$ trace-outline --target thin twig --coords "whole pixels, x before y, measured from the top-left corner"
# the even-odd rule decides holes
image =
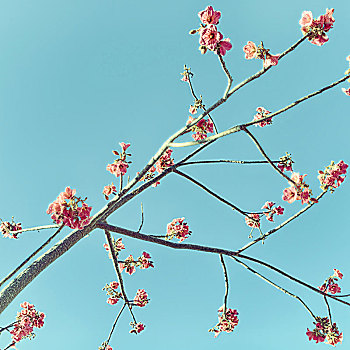
[[[329,317],[330,321],[330,324],[334,324],[332,323],[332,319],[330,307],[326,296],[324,296],[325,304],[326,302]]]
[[[227,303],[228,294],[229,288],[229,284],[227,271],[223,256],[224,255],[220,254],[220,259],[223,269],[225,281],[225,289],[224,304],[223,315],[226,315]]]
[[[180,171],[175,169],[173,172],[183,177],[192,182],[214,197],[220,201],[231,207],[233,209],[237,211],[241,214],[248,217],[248,214],[233,204],[229,202],[209,189],[205,186],[190,176]]]
[[[265,262],[255,258],[240,254],[236,252],[224,249],[216,248],[206,246],[194,245],[196,244],[175,243],[154,237],[116,226],[110,225],[106,222],[102,222],[97,224],[97,228],[98,227],[104,230],[115,232],[132,238],[150,242],[154,243],[171,248],[176,249],[180,249],[196,251],[226,255],[231,257],[234,256],[249,260],[262,265],[284,276],[297,283],[302,285],[307,288],[319,294],[324,295],[346,305],[350,306],[350,303],[337,298],[337,296],[325,293],[307,283],[302,281],[279,269]]]
[[[314,319],[316,320],[316,318],[314,314],[313,314],[311,310],[306,304],[300,297],[293,294],[282,287],[273,282],[256,271],[241,261],[236,258],[237,257],[232,257],[234,260],[259,277],[279,290],[292,297],[295,298],[302,303],[302,304],[307,310]]]
[[[252,140],[257,147],[260,152],[271,166],[283,177],[289,182],[293,183],[297,188],[298,186],[298,184],[289,177],[278,168],[270,159],[267,155],[258,141],[253,135],[247,128],[245,128],[243,129]]]
[[[37,249],[19,265],[9,274],[0,282],[0,287],[13,276],[27,263],[39,252],[46,246],[57,236],[64,226],[64,224],[62,224],[56,232],[47,240]]]
[[[13,234],[18,234],[23,232],[32,231],[39,231],[45,229],[57,228],[61,226],[56,224],[54,225],[50,225],[40,226],[29,228],[24,229],[16,231],[11,231],[8,233]]]
[[[183,147],[194,146],[215,140],[234,133],[242,131],[245,128],[272,118],[294,107],[302,102],[338,85],[346,80],[350,77],[350,74],[346,76],[317,91],[314,92],[299,99],[287,106],[273,113],[269,114],[265,117],[261,119],[243,124],[234,126],[224,131],[206,138],[202,140],[194,141],[179,143],[171,142],[168,147]]]
[[[123,306],[116,317],[116,318],[114,322],[111,330],[107,340],[106,343],[106,345],[108,345],[111,337],[113,333],[116,326],[117,322],[123,311],[126,305],[127,305],[125,301]]]
[[[176,167],[184,166],[188,165],[205,164],[225,163],[242,164],[249,164],[247,165],[256,164],[267,164],[270,162],[262,160],[253,161],[233,160],[204,160],[202,161],[197,161],[187,162],[179,164],[176,164]],[[279,160],[275,160],[277,161],[271,161],[274,163],[278,163],[282,162]]]
[[[250,242],[238,250],[237,249],[237,253],[240,253],[262,240],[264,240],[269,236],[279,230],[286,225],[301,215],[309,209],[314,205],[317,203],[312,203],[310,204],[309,204],[291,217],[289,218],[281,224],[267,232],[267,233]],[[324,191],[316,198],[318,202],[324,195],[327,191]]]
[[[227,68],[222,56],[218,49],[217,54],[218,56],[222,67],[228,79],[228,84],[226,88],[225,92],[223,96],[224,100],[226,100],[228,96],[229,91],[232,85],[233,79],[228,69]]]
[[[5,327],[0,328],[0,335],[4,330],[8,330],[8,328],[10,328],[14,326],[17,322],[16,321],[12,323]]]
[[[137,322],[134,315],[132,311],[132,307],[127,297],[123,282],[123,279],[120,271],[119,268],[117,256],[113,247],[113,244],[111,235],[109,231],[110,230],[105,230],[105,234],[109,249],[110,253],[111,252],[113,264],[117,275],[119,284],[121,289],[121,291],[124,301],[128,306],[128,308],[133,319],[136,324]]]
[[[123,175],[120,175],[120,184],[119,193],[121,193],[123,186]]]
[[[141,222],[139,228],[137,232],[140,232],[143,226],[144,222],[144,213],[143,208],[143,204],[141,201]]]

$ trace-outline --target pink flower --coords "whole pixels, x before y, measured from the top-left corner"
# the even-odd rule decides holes
[[[338,334],[340,333],[339,332],[335,333],[336,332],[332,332],[332,333],[327,335],[325,343],[330,345],[334,346],[338,343],[342,343],[343,339],[343,333]]]
[[[129,146],[130,148],[130,144],[127,144],[123,142],[120,142],[119,144],[121,147],[123,151],[124,153]]]
[[[306,334],[309,338],[309,341],[314,340],[316,341],[316,343],[320,342],[324,342],[325,339],[326,338],[320,335],[317,335],[317,333],[310,331],[307,327],[307,331]]]
[[[276,66],[278,64],[278,60],[280,55],[274,55],[268,54],[267,53],[266,58],[263,62],[263,66],[264,68],[268,68],[270,66]]]
[[[167,228],[166,240],[167,239],[169,240],[175,237],[181,242],[185,240],[192,233],[189,229],[189,227],[186,222],[184,222],[185,218],[175,218],[177,219],[173,219],[171,223],[168,223]]]
[[[196,114],[197,112],[197,108],[191,105],[189,109],[189,112],[192,114]]]
[[[183,78],[182,76],[181,81],[188,82],[189,82],[189,78],[188,75],[183,75]]]
[[[303,27],[307,26],[311,26],[313,20],[313,16],[311,11],[304,11],[302,14],[302,16],[299,22],[299,24]]]
[[[343,277],[343,274],[337,269],[333,269],[334,271],[334,275],[340,279],[344,278]]]
[[[348,96],[350,96],[350,88],[347,89],[343,88],[342,87],[342,91]]]
[[[341,291],[341,289],[337,283],[333,284],[330,284],[328,287],[327,292],[333,294],[340,293]]]
[[[116,160],[115,161],[115,162],[107,165],[106,170],[113,174],[117,177],[125,175],[129,166],[127,163],[120,159]]]
[[[257,114],[254,115],[253,121],[257,121],[264,118],[269,114],[272,113],[263,107],[259,107],[256,109],[257,113]],[[254,125],[258,126],[263,127],[265,127],[264,126],[272,124],[272,118],[268,118],[268,119],[262,121]]]
[[[18,231],[22,230],[21,223],[15,223],[12,219],[12,222],[3,221],[0,225],[0,231],[3,235],[5,237],[10,238],[17,239],[19,233],[16,233],[16,231]]]
[[[117,289],[119,287],[119,283],[115,281],[111,281],[113,282],[110,282],[110,287],[113,289]]]
[[[139,289],[136,294],[136,295],[134,299],[134,303],[136,306],[143,307],[147,305],[149,301],[148,300],[148,296],[145,290],[143,289]]]
[[[106,200],[108,200],[110,195],[114,192],[116,192],[116,187],[113,183],[110,185],[105,186],[103,192],[102,192],[105,196]]]
[[[236,326],[237,326],[239,321],[237,315],[238,317],[238,313],[237,310],[235,310],[228,308],[224,315],[224,307],[223,306],[217,311],[222,314],[218,315],[219,322],[213,328],[208,331],[210,332],[214,332],[214,337],[216,338],[222,331],[229,333],[233,331]]]
[[[301,203],[304,204],[308,203],[310,199],[310,192],[309,188],[306,187],[301,193],[300,195],[301,199]]]
[[[215,50],[217,45],[222,39],[223,37],[221,33],[217,31],[216,25],[210,24],[209,25],[201,30],[200,35],[200,42],[199,40],[200,45],[206,46],[209,50]]]
[[[256,57],[257,53],[257,47],[254,42],[248,40],[247,45],[244,46],[243,50],[245,54],[245,58],[248,59],[252,59]]]
[[[218,47],[219,45],[219,49],[220,55],[224,56],[226,53],[228,51],[232,49],[232,45],[229,38],[227,38],[219,42]]]
[[[172,151],[171,149],[167,149],[156,163],[156,171],[157,169],[158,173],[161,173],[167,168],[174,165],[174,159],[171,158]]]
[[[211,24],[215,25],[219,23],[219,20],[221,16],[221,12],[218,11],[214,11],[213,7],[212,6],[208,6],[206,9],[198,13],[198,17],[199,16],[201,21],[205,24]]]
[[[125,272],[132,276],[133,272],[134,274],[136,270],[134,263],[133,257],[131,254],[125,261],[123,265],[122,271],[125,267]]]
[[[297,201],[298,194],[297,189],[293,186],[290,187],[283,190],[283,196],[282,198],[283,200],[288,202],[289,203],[293,203],[296,199]]]
[[[107,299],[107,303],[111,305],[113,305],[117,303],[119,299],[115,297],[111,297]]]
[[[326,190],[330,189],[331,193],[332,192],[336,189],[335,188],[339,187],[344,180],[347,172],[348,164],[344,163],[345,162],[341,161],[336,164],[332,161],[330,165],[326,167],[324,171],[319,171],[319,173],[318,178],[321,184],[321,189]]]
[[[144,252],[143,252],[141,257],[139,258],[140,264],[141,262],[140,269],[146,269],[150,267],[154,267],[153,263],[149,260],[151,257],[148,253]]]
[[[259,214],[256,214],[252,213],[247,216],[245,216],[245,221],[248,226],[254,228],[259,228],[260,226],[260,218]]]

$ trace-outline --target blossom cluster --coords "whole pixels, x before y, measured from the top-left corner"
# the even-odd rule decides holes
[[[113,349],[109,344],[108,346],[107,342],[104,342],[100,345],[102,346],[99,346],[98,350],[113,350]]]
[[[349,75],[350,73],[350,55],[346,57],[346,59],[349,63],[349,68],[345,71],[345,75]],[[342,87],[342,91],[348,96],[350,96],[350,88],[347,89],[343,88]],[[350,82],[350,78],[349,77],[348,82]]]
[[[17,313],[16,322],[13,329],[9,332],[11,333],[13,342],[18,342],[22,339],[27,337],[31,338],[35,336],[33,332],[33,328],[35,327],[39,328],[43,327],[44,323],[45,314],[37,311],[33,305],[27,302],[20,304],[22,310]]]
[[[125,246],[122,242],[122,238],[118,238],[116,241],[112,236],[112,241],[113,249],[116,255],[118,255],[118,254],[121,250],[125,249]],[[111,259],[112,259],[112,255],[110,251],[109,246],[106,242],[105,244],[103,244],[104,247],[108,253],[108,257]]]
[[[145,325],[139,322],[140,323],[131,322],[130,325],[133,328],[128,332],[131,333],[138,334],[145,329]]]
[[[90,214],[92,207],[89,207],[85,202],[87,198],[83,199],[75,196],[76,190],[72,190],[70,187],[66,187],[65,191],[60,193],[56,200],[50,204],[47,210],[47,214],[51,214],[51,218],[58,224],[62,223],[67,226],[73,229],[81,229],[85,226],[89,224],[91,219]]]
[[[308,35],[308,40],[313,44],[320,46],[324,45],[329,39],[326,33],[332,28],[335,21],[333,17],[334,9],[326,9],[326,13],[318,17],[318,19],[314,19],[311,11],[304,11],[300,20],[299,23],[301,26],[301,30],[304,35]]]
[[[122,294],[116,290],[119,286],[119,283],[115,281],[113,281],[108,284],[106,284],[104,288],[101,290],[105,290],[107,294],[110,297],[107,299],[107,303],[111,305],[113,305],[117,303],[120,298],[122,298]]]
[[[232,45],[229,38],[223,39],[223,35],[218,31],[217,26],[221,17],[221,11],[215,11],[212,6],[208,6],[205,10],[199,12],[198,15],[202,23],[199,29],[190,30],[190,34],[194,34],[198,32],[200,35],[199,41],[200,45],[199,49],[203,55],[209,50],[221,55],[224,56],[226,52],[232,49]]]
[[[315,203],[318,201],[314,198],[311,198],[313,192],[309,189],[309,185],[305,183],[304,179],[306,175],[301,175],[298,173],[293,172],[291,176],[291,180],[294,182],[290,182],[290,187],[283,190],[283,194],[282,199],[288,202],[288,203],[292,203],[296,200],[301,200],[302,205],[303,204],[310,203]]]
[[[182,76],[181,80],[185,82],[190,82],[190,77],[194,76],[193,75],[193,73],[192,73],[190,68],[185,65],[184,66],[184,72],[179,74],[183,75]]]
[[[154,267],[153,263],[150,259],[151,257],[148,253],[144,252],[143,252],[141,256],[136,260],[135,261],[132,255],[131,255],[122,262],[119,262],[119,268],[122,272],[125,268],[125,272],[131,275],[136,272],[136,267],[138,267],[141,269],[147,269],[151,267]]]
[[[317,316],[314,323],[316,327],[311,331],[307,328],[306,334],[310,341],[315,339],[316,343],[323,342],[330,345],[334,346],[338,343],[342,343],[343,339],[343,333],[340,333],[336,324],[336,323],[331,324],[331,323],[328,317],[322,317]]]
[[[114,156],[115,155],[120,157],[111,164],[107,164],[106,170],[113,174],[117,177],[122,176],[127,172],[127,168],[128,168],[131,161],[126,161],[127,156],[131,156],[131,154],[127,153],[126,152],[126,151],[130,145],[123,142],[119,143],[122,149],[122,152],[120,153],[117,151],[113,151]]]
[[[333,294],[340,293],[341,291],[341,289],[337,283],[334,282],[339,280],[338,279],[338,278],[341,279],[343,278],[343,274],[337,269],[332,269],[334,270],[334,274],[331,276],[329,276],[319,288],[320,291],[327,293]]]
[[[189,229],[189,228],[188,224],[183,220],[185,220],[184,216],[183,218],[176,218],[171,221],[173,222],[168,223],[167,226],[167,232],[165,238],[166,240],[170,240],[175,237],[181,242],[185,240],[192,233]]]
[[[237,310],[230,309],[226,309],[225,314],[224,311],[224,306],[223,306],[218,310],[219,314],[218,317],[219,321],[213,328],[209,329],[209,332],[214,332],[214,337],[216,338],[222,331],[229,333],[233,331],[236,326],[237,326],[239,321],[237,316],[238,314]]]
[[[341,160],[336,164],[332,161],[330,165],[326,167],[324,171],[319,171],[319,173],[318,178],[321,184],[321,189],[325,191],[329,189],[332,193],[345,179],[345,177],[347,172],[348,164],[344,163],[345,162]]]
[[[247,45],[243,46],[243,50],[245,54],[245,58],[248,59],[262,59],[263,61],[263,68],[267,68],[271,66],[275,66],[278,64],[278,60],[280,55],[273,55],[269,53],[270,50],[265,48],[263,44],[263,42],[262,41],[258,47],[254,42],[248,40]]]
[[[196,141],[201,140],[207,138],[207,134],[209,133],[213,133],[213,128],[214,126],[212,121],[208,116],[207,120],[203,118],[188,130],[194,132],[194,134],[192,134],[192,138]],[[186,124],[187,125],[192,123],[194,119],[191,115],[189,118]]]
[[[12,238],[17,239],[19,233],[15,232],[22,230],[21,223],[15,223],[13,218],[12,217],[12,222],[4,221],[1,222],[0,227],[0,231],[4,237]]]
[[[287,153],[286,154],[286,155],[282,157],[280,157],[279,162],[277,165],[277,167],[281,172],[288,171],[293,172],[292,165],[292,161],[291,154]]]
[[[147,305],[149,301],[147,292],[143,289],[138,289],[138,290],[135,297],[133,301],[134,305],[141,307],[143,307]]]
[[[269,114],[272,113],[263,107],[258,107],[256,110],[257,112],[258,113],[254,115],[253,121],[257,121],[263,119]],[[262,121],[254,125],[258,126],[263,127],[265,127],[264,126],[272,124],[272,118],[268,118],[268,119]]]
[[[278,215],[283,215],[284,210],[285,209],[280,206],[276,207],[274,207],[276,203],[275,203],[271,201],[267,201],[262,208],[267,210],[264,212],[264,216],[265,215],[267,220],[273,222],[273,217],[275,214]]]
[[[117,194],[116,190],[116,186],[115,186],[112,181],[111,185],[109,185],[105,186],[103,192],[102,192],[104,195],[106,200],[108,200],[110,195],[112,194],[115,195]]]

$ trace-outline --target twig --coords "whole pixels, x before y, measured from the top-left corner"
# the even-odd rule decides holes
[[[13,342],[10,344],[5,348],[3,349],[6,350],[10,348],[16,344],[17,343]]]
[[[222,56],[218,49],[217,54],[218,56],[222,67],[228,79],[228,84],[225,91],[224,96],[223,94],[223,99],[226,100],[228,96],[229,91],[232,85],[233,79],[228,69],[227,68]]]
[[[285,174],[274,164],[273,163],[267,155],[260,144],[250,131],[246,128],[243,129],[252,140],[257,147],[260,152],[271,166],[283,177],[289,182],[293,183],[297,188],[298,186],[298,184]]]
[[[193,244],[175,243],[154,237],[116,226],[110,225],[105,222],[97,223],[97,227],[106,230],[118,233],[132,238],[150,242],[169,247],[168,248],[189,250],[226,255],[231,257],[234,256],[249,260],[262,265],[288,278],[297,283],[302,285],[307,288],[319,294],[324,295],[346,305],[350,306],[350,303],[337,298],[337,296],[325,293],[307,283],[302,281],[275,267],[267,263],[255,258],[240,254],[236,252],[224,249],[210,247],[206,246],[202,246]]]
[[[328,313],[330,321],[330,324],[334,324],[332,323],[332,319],[330,307],[326,296],[324,294],[324,299],[327,306]]]
[[[62,229],[64,227],[63,223],[56,232],[47,240],[37,249],[19,265],[9,274],[0,282],[0,287],[13,276],[27,263],[39,252],[53,240],[58,234]],[[17,232],[19,231],[14,231]]]
[[[116,326],[117,322],[123,311],[126,305],[127,305],[125,301],[123,306],[116,317],[116,318],[114,322],[111,330],[107,340],[106,343],[106,345],[108,345],[111,337],[113,333]]]
[[[109,251],[111,252],[113,264],[117,275],[124,301],[127,305],[131,315],[135,323],[137,323],[137,322],[134,315],[132,311],[132,308],[126,294],[121,273],[119,269],[118,261],[117,256],[115,253],[113,246],[112,238],[110,233],[109,230],[105,230],[105,234],[107,242],[109,247]]]
[[[57,228],[61,226],[59,225],[55,224],[57,225],[51,225],[39,226],[31,228],[28,228],[16,231],[11,231],[8,233],[12,234],[16,233],[17,234],[24,232],[31,231],[37,231],[45,229]]]
[[[214,197],[220,201],[231,207],[233,209],[237,211],[241,214],[245,216],[248,216],[248,214],[233,204],[229,202],[209,189],[205,186],[199,182],[188,175],[180,171],[175,169],[173,172],[183,177],[192,182]]]
[[[13,327],[17,322],[16,321],[12,323],[5,327],[0,328],[0,335],[4,330],[8,330],[8,328]]]
[[[223,256],[224,255],[220,254],[220,259],[223,269],[225,281],[225,288],[224,305],[223,314],[225,318],[227,306],[227,302],[229,286],[228,276],[226,267]]]
[[[265,117],[256,121],[252,121],[241,125],[237,125],[215,135],[213,135],[202,140],[194,141],[179,143],[171,142],[168,147],[184,147],[193,146],[201,144],[215,140],[233,133],[239,132],[245,128],[250,126],[272,118],[294,107],[302,102],[323,92],[334,87],[343,82],[350,77],[350,74],[346,76],[317,91],[303,97],[299,99],[287,106],[273,113],[269,114]]]
[[[237,253],[240,253],[247,249],[258,242],[262,240],[264,240],[269,236],[277,231],[298,217],[309,209],[314,205],[317,203],[312,203],[310,204],[309,204],[291,217],[278,226],[269,231],[265,234],[256,239],[255,240],[250,242],[238,250],[237,249]],[[318,202],[324,195],[327,191],[324,191],[316,198]]]
[[[188,165],[205,164],[224,163],[242,164],[246,165],[249,164],[267,164],[270,162],[262,160],[253,161],[233,160],[204,160],[202,161],[197,161],[187,162],[179,164],[176,164],[176,167],[184,166]],[[272,161],[272,163],[279,163],[282,161],[278,160],[276,161]]]
[[[144,221],[144,216],[143,205],[141,201],[141,223],[137,232],[140,232],[142,228]]]
[[[300,297],[295,295],[283,288],[278,285],[262,275],[241,261],[236,258],[237,257],[232,257],[234,260],[259,277],[279,290],[292,297],[295,298],[302,303],[302,304],[307,310],[314,319],[316,320],[316,318],[310,309]]]

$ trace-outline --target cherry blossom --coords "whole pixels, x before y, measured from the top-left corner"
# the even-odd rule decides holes
[[[128,332],[130,333],[139,334],[141,332],[145,329],[145,325],[141,323],[139,323],[131,322],[130,324],[133,328]]]
[[[282,172],[287,171],[293,171],[292,168],[292,161],[291,156],[289,153],[285,153],[287,154],[279,159],[280,161],[277,165],[278,169]]]
[[[316,318],[315,327],[313,331],[310,331],[308,327],[306,334],[310,341],[315,339],[316,343],[323,342],[330,345],[334,346],[338,343],[341,343],[343,339],[343,333],[340,333],[336,324],[336,323],[331,324],[328,317],[322,318],[318,316]]]
[[[121,292],[118,292],[117,290],[119,286],[119,283],[115,281],[113,281],[108,284],[106,284],[102,290],[105,290],[107,295],[109,296],[109,297],[106,302],[111,305],[113,305],[117,304],[117,303],[122,296]]]
[[[70,187],[66,187],[65,191],[60,194],[55,201],[50,204],[47,210],[47,214],[51,214],[51,218],[58,224],[62,223],[67,226],[73,229],[81,229],[85,226],[89,224],[91,219],[90,214],[92,207],[90,207],[85,203],[86,197],[83,201],[80,197],[75,197],[76,190],[71,190]]]
[[[143,307],[147,305],[149,301],[148,298],[148,296],[145,290],[143,289],[138,289],[138,290],[135,297],[133,301],[136,306]]]
[[[226,53],[228,51],[232,49],[232,45],[229,38],[228,38],[221,40],[218,44],[218,46],[220,55],[224,56]]]
[[[321,184],[321,189],[325,191],[329,189],[332,193],[335,189],[335,188],[339,187],[341,184],[345,179],[347,171],[348,166],[349,165],[343,162],[345,161],[341,161],[336,164],[332,161],[330,165],[326,167],[324,171],[319,171],[319,173],[318,178]]]
[[[257,113],[257,114],[254,115],[253,121],[257,121],[266,117],[267,115],[271,113],[271,112],[267,110],[263,107],[259,107],[256,109]],[[269,118],[256,124],[255,125],[257,126],[264,127],[264,126],[272,124],[272,120],[273,119]]]
[[[29,337],[30,338],[36,336],[33,332],[34,327],[40,328],[43,327],[44,323],[45,314],[37,311],[33,305],[27,302],[20,304],[22,310],[17,313],[16,322],[14,326],[14,329],[10,331],[12,338],[13,342],[18,343],[21,339]]]
[[[259,214],[253,213],[252,213],[247,216],[245,216],[245,221],[248,226],[254,228],[260,228],[260,218]]]
[[[347,89],[343,88],[342,87],[342,91],[348,96],[350,96],[350,88]]]
[[[102,192],[104,195],[106,200],[108,200],[110,195],[112,194],[116,194],[116,187],[113,183],[110,185],[105,186],[103,192]]]
[[[327,9],[325,14],[318,17],[318,19],[314,19],[311,11],[304,11],[300,20],[299,23],[301,26],[301,30],[304,35],[308,35],[308,39],[311,43],[316,45],[321,46],[326,43],[329,39],[326,33],[332,28],[335,21],[333,17],[334,9]]]
[[[278,64],[279,56],[281,55],[273,55],[269,52],[270,50],[265,48],[263,44],[263,42],[262,41],[258,47],[257,47],[255,43],[251,41],[248,41],[246,45],[242,48],[245,54],[245,58],[248,59],[252,59],[254,58],[263,60],[263,68],[267,68],[271,66],[275,66]]]
[[[209,329],[209,332],[214,332],[214,337],[216,338],[221,332],[225,332],[229,333],[233,331],[236,326],[237,326],[239,321],[237,316],[238,314],[237,310],[230,309],[226,309],[225,315],[224,312],[224,306],[223,306],[218,310],[219,314],[218,316],[219,322],[211,329]]]
[[[267,220],[273,222],[273,217],[275,214],[278,215],[283,215],[284,210],[285,209],[280,206],[276,207],[274,207],[275,203],[270,201],[267,201],[262,208],[267,210],[267,212],[264,212],[264,216],[265,215]]]
[[[189,229],[189,227],[186,222],[184,222],[185,218],[181,218],[177,218],[172,220],[173,221],[167,224],[167,229],[166,240],[170,240],[175,237],[181,242],[185,240],[192,233]]]
[[[157,169],[158,173],[162,173],[165,169],[173,165],[174,165],[174,159],[171,158],[172,151],[171,149],[167,149],[156,163],[156,171]]]
[[[203,118],[189,129],[189,131],[195,132],[192,136],[192,138],[196,141],[201,140],[207,138],[207,134],[209,133],[213,133],[213,129],[214,127],[213,123],[209,117],[207,120]],[[194,119],[191,115],[189,118],[186,124],[187,125],[192,123]]]
[[[0,231],[4,237],[16,239],[18,239],[18,237],[19,233],[15,232],[22,230],[21,223],[15,223],[12,217],[12,222],[4,221],[1,222],[0,227]]]
[[[107,164],[106,170],[118,177],[125,175],[129,166],[129,162],[130,164],[132,162],[127,161],[127,156],[131,156],[131,154],[127,153],[126,152],[126,151],[130,146],[131,145],[123,142],[119,143],[122,149],[122,152],[120,153],[117,151],[113,151],[114,156],[115,155],[120,157],[111,164]]]
[[[250,41],[249,41],[246,43],[248,44],[243,47],[243,50],[245,54],[245,58],[247,59],[251,59],[256,58],[257,52],[257,47],[254,42]]]
[[[200,39],[199,41],[200,45],[204,46],[210,50],[215,50],[218,43],[222,40],[223,36],[220,32],[217,31],[217,27],[215,25],[211,24],[201,30],[200,35]]]
[[[122,238],[118,238],[116,241],[113,237],[112,240],[113,249],[116,255],[118,255],[118,254],[121,250],[125,249],[125,245],[122,242]],[[111,260],[112,258],[112,256],[110,251],[109,246],[106,242],[103,246],[106,250],[108,252],[108,256]]]
[[[334,276],[339,278],[340,279],[344,278],[343,277],[343,274],[337,269],[333,269],[334,271]]]
[[[153,262],[149,260],[151,257],[148,253],[144,252],[143,252],[141,256],[140,256],[138,260],[140,264],[140,269],[146,269],[150,267],[154,267]]]
[[[208,6],[205,10],[199,12],[198,15],[199,16],[201,21],[205,24],[210,24],[217,25],[221,16],[221,12],[217,11],[214,10],[212,6]]]

